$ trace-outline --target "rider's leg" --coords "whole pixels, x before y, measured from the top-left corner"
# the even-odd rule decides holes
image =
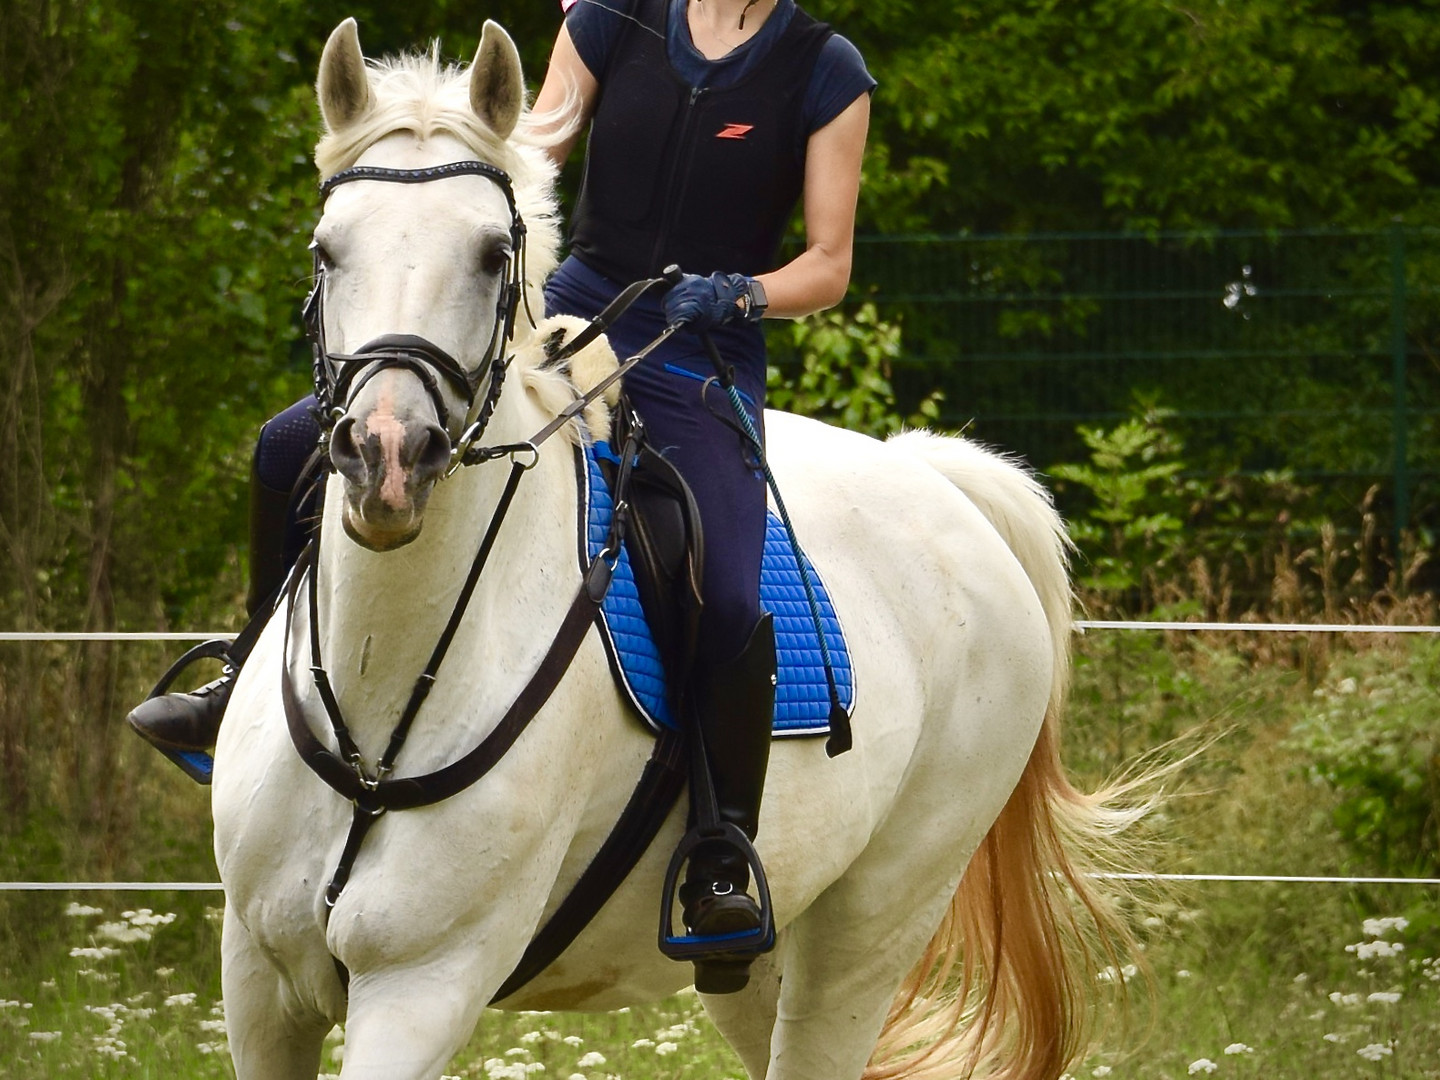
[[[248,614],[254,619],[275,595],[299,553],[307,527],[304,508],[291,508],[292,492],[318,438],[318,428],[309,411],[314,399],[307,398],[279,414],[262,428],[252,461],[249,515],[250,524]],[[162,751],[201,751],[213,746],[241,657],[235,657],[219,679],[186,693],[171,693],[149,699],[130,712],[126,719],[134,730]]]
[[[755,840],[771,741],[776,668],[773,620],[768,614],[758,623],[741,653],[730,661],[705,665],[696,674],[692,695],[698,733],[704,742],[721,821],[737,825],[750,840]],[[684,921],[694,935],[704,937],[757,931],[762,923],[759,905],[746,892],[751,880],[747,858],[724,841],[712,841],[695,848],[680,893]]]
[[[752,454],[743,448],[725,391],[704,381],[713,372],[705,358],[672,358],[668,369],[643,366],[627,378],[627,391],[645,423],[651,443],[681,472],[694,494],[704,532],[703,601],[695,666],[688,694],[689,712],[704,743],[721,818],[755,838],[771,738],[775,667],[773,628],[759,607],[759,585],[766,524],[765,483]],[[704,843],[692,853],[680,893],[684,922],[694,935],[704,937],[758,930],[761,922],[760,906],[746,894],[750,876],[746,858],[725,841]],[[735,373],[753,423],[760,429],[764,363],[746,365]]]

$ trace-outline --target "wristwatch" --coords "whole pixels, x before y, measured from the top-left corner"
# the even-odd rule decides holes
[[[757,278],[747,278],[747,290],[741,294],[738,300],[741,310],[741,319],[745,322],[759,322],[764,316],[769,303],[762,283]]]

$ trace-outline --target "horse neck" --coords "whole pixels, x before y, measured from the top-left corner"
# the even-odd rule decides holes
[[[449,621],[511,470],[505,461],[464,469],[440,484],[431,497],[420,536],[402,549],[384,553],[370,552],[351,541],[341,528],[339,483],[327,495],[318,563],[321,654],[349,726],[367,757],[384,742]],[[451,689],[463,677],[477,699],[494,696],[497,702],[511,698],[548,642],[579,582],[576,542],[576,494],[571,447],[558,437],[545,447],[536,466],[522,478],[437,679]]]

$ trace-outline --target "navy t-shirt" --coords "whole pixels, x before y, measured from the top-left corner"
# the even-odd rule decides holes
[[[667,53],[673,70],[689,87],[723,89],[744,78],[765,56],[785,30],[796,10],[795,0],[778,0],[777,6],[756,35],[721,58],[710,61],[693,46],[686,16],[686,0],[670,0],[667,22]],[[863,93],[870,93],[876,85],[855,45],[836,33],[828,39],[816,61],[804,100],[805,130],[811,135],[831,122]],[[566,27],[582,61],[595,78],[601,79],[611,52],[629,17],[627,0],[578,0],[566,15]]]

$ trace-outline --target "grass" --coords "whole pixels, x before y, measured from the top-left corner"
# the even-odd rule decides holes
[[[1144,913],[1143,937],[1154,978],[1154,1006],[1131,1027],[1113,1029],[1073,1076],[1123,1078],[1440,1078],[1440,889],[1430,887],[1207,883],[1168,892]],[[1316,778],[1315,724],[1345,722],[1337,701],[1402,703],[1424,732],[1433,700],[1422,692],[1436,661],[1432,643],[1401,641],[1093,633],[1081,639],[1067,752],[1082,780],[1094,783],[1140,752],[1185,734],[1214,741],[1186,770],[1181,788],[1162,816],[1150,856],[1158,871],[1293,874],[1367,874],[1385,870],[1380,849],[1340,830],[1353,793]],[[228,1077],[219,1002],[217,897],[203,894],[41,894],[0,894],[0,1077]],[[448,1074],[455,1077],[738,1080],[742,1072],[689,993],[650,1007],[602,1015],[489,1013]],[[0,836],[0,865],[10,877],[138,876],[154,880],[210,878],[204,798],[157,758],[125,747],[137,830],[101,864],[93,846],[55,821]],[[339,1032],[325,1052],[326,1074],[339,1073]]]

